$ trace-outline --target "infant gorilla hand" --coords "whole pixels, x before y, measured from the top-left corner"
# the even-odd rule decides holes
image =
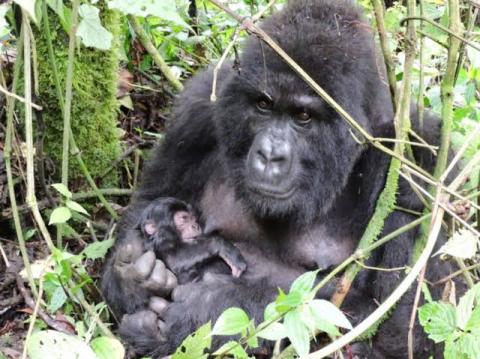
[[[153,251],[144,251],[143,242],[138,231],[130,231],[129,235],[132,240],[129,240],[127,244],[118,248],[113,259],[113,268],[114,276],[119,287],[117,291],[121,298],[125,298],[124,302],[121,307],[125,309],[117,314],[132,313],[145,308],[149,303],[151,297],[167,297],[177,285],[177,280],[174,274],[166,268],[164,263],[156,257]]]

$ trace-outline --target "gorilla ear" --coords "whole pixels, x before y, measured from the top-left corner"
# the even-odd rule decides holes
[[[143,229],[146,234],[152,236],[150,235],[154,235],[158,230],[156,223],[155,224],[152,220],[148,220],[144,223],[144,227]]]

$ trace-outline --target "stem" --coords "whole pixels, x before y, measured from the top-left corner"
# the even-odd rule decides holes
[[[181,82],[177,79],[159,52],[152,42],[146,31],[145,31],[136,17],[132,15],[127,16],[129,22],[140,41],[140,42],[147,52],[151,55],[154,62],[159,68],[165,77],[175,89],[175,90],[179,91],[183,90],[183,86]]]
[[[23,32],[24,58],[24,69],[25,107],[25,127],[26,157],[27,186],[26,195],[26,202],[32,212],[34,218],[50,250],[54,250],[54,246],[44,221],[39,211],[35,193],[34,162],[33,139],[33,118],[31,102],[32,96],[31,67],[30,37],[29,32],[24,30]],[[22,13],[22,23],[29,21],[27,16],[23,10]]]
[[[38,298],[38,292],[34,281],[26,246],[17,205],[11,163],[12,144],[13,132],[13,122],[15,101],[11,97],[6,97],[7,106],[6,113],[7,126],[6,127],[6,135],[4,151],[4,158],[7,177],[7,182],[15,229],[24,266],[26,270],[30,288],[35,298]],[[17,89],[19,80],[21,65],[22,67],[23,46],[24,36],[23,38],[24,27],[22,24],[19,38],[17,44],[17,56],[14,67],[12,86],[12,92],[15,93]],[[2,71],[2,83],[5,87],[5,83]]]
[[[65,90],[65,102],[63,114],[63,144],[62,157],[61,180],[64,185],[68,188],[68,175],[69,153],[69,134],[71,126],[71,116],[72,94],[73,71],[76,40],[76,35],[78,19],[78,11],[80,0],[73,0],[71,26],[69,36],[69,42],[67,68]]]
[[[386,67],[387,73],[392,99],[392,103],[394,110],[396,107],[396,101],[397,91],[395,71],[395,67],[392,58],[390,50],[388,46],[388,40],[384,22],[384,6],[383,1],[379,0],[372,0],[376,21],[381,46]]]

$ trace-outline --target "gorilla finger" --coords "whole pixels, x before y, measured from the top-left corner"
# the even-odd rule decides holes
[[[156,259],[155,255],[153,251],[148,251],[141,256],[135,261],[134,265],[134,269],[139,278],[143,279],[148,277],[154,268],[156,260]]]
[[[133,252],[133,245],[130,243],[125,246],[117,251],[117,255],[115,259],[116,264],[120,265],[130,263],[132,260]]]
[[[147,281],[143,284],[149,289],[156,292],[159,291],[163,295],[168,289],[166,288],[167,278],[167,270],[165,266],[162,261],[156,259],[154,267]]]
[[[167,329],[167,326],[165,322],[161,320],[157,320],[157,325],[158,329],[162,334],[166,333]]]
[[[128,314],[124,315],[121,322],[121,326],[125,328],[129,328],[135,330],[135,328],[140,331],[141,330],[148,330],[155,331],[157,327],[157,315],[153,311],[147,310],[142,310],[132,314]]]
[[[171,291],[172,290],[176,287],[177,287],[178,283],[177,278],[171,271],[167,269],[166,272],[166,274],[167,278],[165,287],[166,289]]]
[[[163,298],[155,296],[154,296],[150,298],[149,303],[149,309],[150,309],[160,316],[162,315],[169,304],[169,302]]]

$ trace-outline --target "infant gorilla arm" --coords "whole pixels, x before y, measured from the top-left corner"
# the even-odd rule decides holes
[[[272,51],[255,38],[247,40],[237,69],[225,67],[219,78],[218,99],[214,104],[209,99],[212,83],[212,71],[195,75],[176,102],[172,121],[167,129],[165,138],[143,171],[142,181],[122,219],[118,240],[106,266],[102,287],[107,301],[123,319],[121,333],[142,354],[161,356],[169,355],[188,334],[209,320],[215,320],[227,307],[242,307],[257,323],[262,322],[264,306],[275,298],[278,286],[286,291],[294,279],[305,271],[320,268],[322,275],[352,254],[374,211],[377,198],[384,185],[390,157],[354,139],[347,123],[323,101]],[[376,137],[394,137],[392,104],[384,74],[379,69],[372,33],[359,8],[351,0],[295,0],[261,25],[362,127]],[[177,287],[170,293],[176,284],[162,260],[156,259],[153,251],[144,251],[138,223],[146,207],[158,197],[173,197],[195,205],[208,233],[214,232],[237,246],[249,267],[238,279],[226,272],[222,275],[212,275],[207,265],[202,280]],[[342,309],[350,314],[353,322],[361,320],[389,295],[403,273],[365,271],[359,275]],[[372,340],[373,352],[363,352],[361,358],[407,358],[408,314],[412,307],[413,295],[409,291]],[[417,230],[410,230],[371,254],[369,265],[384,268],[408,266]],[[423,208],[406,183],[402,183],[397,203],[403,207],[419,210]],[[416,325],[415,332],[415,358],[425,358],[431,351],[431,344]],[[415,219],[412,215],[395,211],[385,223],[386,234]],[[424,137],[437,143],[439,126],[426,116],[424,131],[416,130]],[[418,164],[430,169],[434,163],[427,151],[414,152]],[[428,273],[440,277],[449,269],[434,258]],[[331,285],[318,295],[328,299],[333,291]],[[169,304],[159,297],[173,300]],[[172,259],[170,270],[177,264]]]
[[[234,277],[238,277],[246,270],[246,263],[238,249],[231,243],[215,234],[205,235],[202,231],[192,207],[185,202],[171,197],[162,197],[153,201],[143,212],[139,222],[139,228],[146,238],[145,249],[153,250],[157,257],[163,260],[167,266],[177,277],[180,284],[194,281],[201,277],[202,267],[216,258],[220,258],[229,266]]]

